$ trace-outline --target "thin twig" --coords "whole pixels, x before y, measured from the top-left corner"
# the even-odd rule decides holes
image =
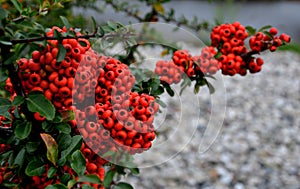
[[[51,40],[56,40],[59,38],[47,36],[42,36],[40,37],[31,38],[25,39],[12,39],[11,42],[12,44],[27,43],[38,41]],[[86,39],[95,38],[97,32],[94,32],[93,34],[77,36],[70,36],[60,37],[59,39],[63,40],[64,39]],[[103,34],[99,36],[96,37],[102,37],[105,35]]]

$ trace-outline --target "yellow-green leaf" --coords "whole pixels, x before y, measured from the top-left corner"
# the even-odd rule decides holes
[[[43,134],[40,134],[47,148],[47,156],[48,160],[54,164],[55,166],[56,164],[56,162],[58,158],[58,146],[55,140],[51,135],[45,133],[41,133]]]

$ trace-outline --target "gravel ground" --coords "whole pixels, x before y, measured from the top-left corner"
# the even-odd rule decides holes
[[[137,157],[137,161],[142,168],[140,176],[131,176],[125,179],[137,189],[150,189],[154,188],[167,189],[171,188],[186,189],[212,189],[216,188],[225,189],[280,189],[300,189],[300,183],[300,79],[300,56],[289,52],[277,52],[272,54],[268,53],[263,55],[265,62],[263,69],[260,73],[243,77],[237,76],[223,78],[226,90],[226,96],[220,85],[216,88],[218,92],[211,97],[206,87],[201,90],[198,96],[194,96],[190,93],[170,99],[162,98],[167,102],[168,106],[157,120],[161,125],[158,129],[161,134],[151,150]],[[223,119],[225,96],[227,100],[225,118],[221,129],[207,123],[217,123]],[[218,137],[206,152],[199,152],[200,144],[208,145],[216,136]],[[203,140],[208,143],[201,143],[205,130],[212,127],[212,132]],[[197,51],[194,47],[188,46],[192,53]],[[145,54],[154,54],[148,49]],[[216,104],[212,106],[212,98]],[[215,116],[210,116],[213,111]]]

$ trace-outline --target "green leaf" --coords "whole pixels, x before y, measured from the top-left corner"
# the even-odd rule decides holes
[[[45,122],[42,122],[42,128],[44,131],[49,133],[53,131],[54,127],[54,124],[51,123],[47,121],[43,121]]]
[[[68,122],[72,120],[75,120],[75,114],[73,110],[69,110],[61,112],[62,121],[64,122]]]
[[[55,108],[53,104],[40,92],[35,91],[28,94],[27,103],[27,105],[28,109],[32,112],[38,112],[41,116],[45,116],[47,120],[53,120],[53,119],[55,115]]]
[[[78,182],[74,179],[72,179],[68,181],[67,186],[69,188],[71,188]]]
[[[119,29],[118,28],[118,27],[116,23],[115,22],[107,21],[107,25],[113,30]]]
[[[71,155],[72,161],[71,166],[72,168],[79,176],[83,175],[86,169],[86,161],[84,156],[83,155],[80,150],[76,150],[72,155],[72,157]]]
[[[21,168],[24,162],[25,156],[25,152],[26,152],[25,148],[22,148],[17,155],[14,161],[14,165],[19,165]]]
[[[82,189],[93,189],[95,188],[86,184],[84,184],[83,186],[82,184]]]
[[[162,100],[158,99],[156,99],[156,101],[161,107],[166,108],[167,106]]]
[[[55,174],[57,171],[58,170],[54,167],[50,167],[47,173],[47,177],[50,178],[52,178]]]
[[[68,189],[67,186],[66,186],[62,184],[55,184],[53,185],[49,185],[44,189]]]
[[[17,11],[21,13],[22,12],[22,8],[20,7],[22,7],[21,3],[17,0],[11,0],[11,1],[16,9],[17,9]]]
[[[245,27],[249,35],[250,36],[254,35],[256,33],[256,29],[250,26],[247,26]]]
[[[60,18],[62,22],[64,25],[65,26],[66,26],[67,31],[70,27],[69,21],[68,21],[66,17],[62,16],[60,16]]]
[[[7,162],[7,158],[12,155],[13,151],[12,150],[7,152],[6,152],[0,155],[0,166],[3,167]]]
[[[2,114],[8,111],[11,107],[11,101],[5,98],[1,98],[0,96],[0,114]]]
[[[97,24],[95,18],[92,16],[91,18],[93,26],[93,30],[96,31],[97,29]]]
[[[70,145],[72,140],[71,136],[68,134],[60,133],[57,139],[58,147],[60,152],[61,151],[67,149]]]
[[[112,170],[109,170],[105,175],[103,183],[103,186],[106,187],[110,186],[113,180],[114,176],[116,172]]]
[[[61,44],[59,44],[58,47],[57,62],[62,62],[60,61],[64,60],[65,57],[67,52],[63,45]]]
[[[97,175],[93,174],[89,174],[87,175],[83,175],[78,178],[78,182],[86,182],[98,184],[102,182],[101,181],[99,177]]]
[[[8,16],[9,12],[1,7],[0,8],[0,20],[6,19]]]
[[[12,106],[19,106],[24,103],[25,100],[24,97],[20,96],[16,96],[13,101],[12,104]]]
[[[31,131],[32,125],[32,123],[24,120],[17,120],[13,122],[13,124],[15,127],[14,133],[16,136],[18,138],[22,140],[27,138],[29,135]]]
[[[41,133],[40,135],[44,142],[47,148],[47,156],[48,160],[54,164],[55,166],[56,164],[56,162],[58,158],[58,146],[54,138],[50,135],[45,133]]]
[[[11,46],[12,44],[12,42],[3,40],[0,40],[0,43],[4,45]]]
[[[40,142],[27,142],[25,147],[27,152],[30,153],[34,152],[38,149],[39,149]]]
[[[30,161],[27,166],[25,170],[26,175],[31,176],[41,176],[45,171],[45,164],[43,162],[35,160],[31,161]]]
[[[215,89],[211,83],[206,80],[205,79],[206,83],[206,84],[209,90],[210,94],[213,94],[215,91]]]
[[[71,128],[69,124],[65,123],[59,123],[55,124],[56,129],[60,131],[61,133],[70,134],[71,130]]]
[[[113,189],[133,189],[133,186],[128,183],[122,182],[120,182],[114,186]]]
[[[61,179],[61,183],[66,184],[68,184],[66,183],[70,180],[71,176],[69,173],[65,173],[61,178],[60,181]]]
[[[167,92],[172,98],[175,94],[171,87],[168,85],[164,85]]]
[[[271,28],[272,26],[271,25],[267,25],[262,27],[258,30],[258,32],[262,32]]]
[[[8,78],[8,70],[2,66],[0,68],[0,82],[5,82]]]
[[[100,37],[104,35],[105,33],[104,29],[100,26],[99,26],[97,30],[98,37]]]
[[[75,151],[75,150],[80,149],[82,142],[82,137],[79,135],[75,135],[77,136],[73,136],[70,144],[68,148],[61,152],[61,158],[65,158]]]
[[[140,172],[138,168],[129,168],[130,172],[135,175],[138,175]]]
[[[271,39],[273,39],[273,36],[269,33],[271,32],[265,31],[262,32]]]

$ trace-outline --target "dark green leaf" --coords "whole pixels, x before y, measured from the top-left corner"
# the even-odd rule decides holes
[[[19,106],[24,103],[25,100],[24,97],[20,96],[16,96],[13,101],[12,104],[12,106]]]
[[[77,136],[73,136],[70,144],[68,148],[61,152],[61,158],[65,158],[73,153],[75,150],[80,149],[82,142],[82,137],[79,135],[75,135]]]
[[[61,44],[59,44],[58,47],[57,62],[62,62],[60,61],[64,60],[65,56],[66,56],[66,52],[67,52],[63,45]]]
[[[50,167],[47,173],[47,177],[50,178],[52,178],[55,174],[57,171],[58,170],[54,167]]]
[[[49,185],[44,189],[68,189],[67,186],[66,186],[62,184],[55,184],[53,185]]]
[[[245,27],[249,35],[250,36],[254,35],[256,33],[256,29],[250,26],[247,26]]]
[[[52,132],[54,127],[54,124],[51,123],[47,121],[43,121],[45,122],[42,122],[42,129],[46,132]]]
[[[32,161],[30,161],[25,170],[26,175],[31,176],[41,176],[45,171],[45,164],[43,162],[34,160]]]
[[[57,165],[60,166],[64,166],[65,165],[67,160],[65,159],[67,158],[61,158],[57,161]]]
[[[61,151],[67,149],[70,145],[72,140],[71,136],[68,134],[60,133],[57,139],[58,147],[60,152]]]
[[[78,182],[82,182],[97,183],[95,184],[101,183],[101,182],[100,178],[96,175],[92,174],[87,174],[89,175],[83,175],[78,178]]]
[[[40,142],[27,142],[25,147],[27,152],[30,153],[34,152],[39,148]]]
[[[6,152],[0,155],[0,166],[3,167],[7,162],[7,158],[12,155],[13,151],[12,150],[7,152]]]
[[[152,95],[158,96],[164,93],[164,88],[161,86],[159,86],[156,90],[152,91]]]
[[[55,124],[56,129],[60,131],[61,133],[70,134],[71,130],[71,128],[69,124],[65,123],[59,123]]]
[[[67,184],[68,180],[70,180],[71,176],[69,173],[65,173],[61,178],[61,183],[66,184]]]
[[[17,11],[21,13],[22,11],[21,7],[22,7],[21,3],[17,0],[11,0],[11,1],[16,9],[17,9]]]
[[[0,68],[0,83],[6,81],[8,78],[8,70],[2,66]]]
[[[8,16],[9,12],[1,7],[0,8],[0,20],[6,19]]]
[[[172,98],[175,94],[171,87],[168,85],[164,85],[167,92]]]
[[[24,120],[17,120],[13,122],[13,124],[15,127],[14,134],[15,132],[16,137],[22,140],[27,138],[29,135],[31,131],[32,125],[32,123]]]
[[[86,162],[85,158],[81,152],[80,150],[76,150],[72,155],[72,157],[71,155],[72,161],[71,166],[72,168],[77,174],[79,176],[83,175],[86,169]]]
[[[129,168],[130,172],[135,175],[138,175],[140,172],[138,168]]]
[[[195,83],[194,90],[194,94],[200,93],[199,92],[200,90],[200,86],[196,84]]]
[[[54,118],[55,114],[55,108],[53,104],[40,92],[35,91],[28,94],[27,103],[27,105],[28,109],[32,112],[38,112],[41,116],[45,116],[47,120],[51,120]]]
[[[45,133],[41,133],[40,135],[44,142],[47,148],[47,156],[48,160],[54,164],[55,166],[56,164],[56,162],[58,158],[58,146],[54,138],[50,135]]]
[[[114,186],[113,189],[133,189],[133,186],[128,183],[122,182],[120,182]]]
[[[14,165],[19,165],[21,168],[24,162],[25,156],[25,152],[26,152],[25,148],[22,148],[17,155],[14,161]]]
[[[69,21],[68,21],[66,17],[62,16],[60,16],[61,21],[63,22],[64,26],[66,26],[67,31],[70,27]]]
[[[116,172],[112,170],[109,170],[105,175],[103,183],[103,186],[106,187],[110,186],[113,180],[114,176]]]
[[[11,101],[7,99],[3,98],[0,97],[0,115],[5,115],[11,107]]]

